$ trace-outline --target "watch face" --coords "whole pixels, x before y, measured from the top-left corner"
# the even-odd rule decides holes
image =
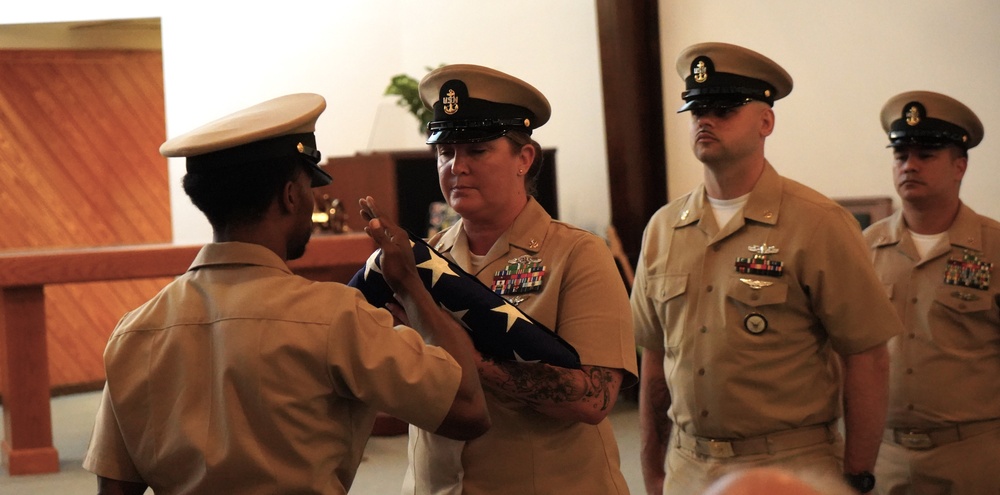
[[[853,488],[861,493],[867,493],[873,490],[876,481],[874,475],[869,472],[864,472],[860,473],[847,475],[847,479],[849,483]]]

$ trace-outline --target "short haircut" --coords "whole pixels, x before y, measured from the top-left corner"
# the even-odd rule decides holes
[[[240,163],[238,171],[233,167],[223,167],[216,169],[187,173],[182,180],[183,189],[197,208],[203,212],[214,229],[219,230],[227,227],[252,224],[261,220],[270,203],[278,198],[286,183],[295,179],[299,173],[304,173],[303,162],[298,156],[285,159]]]

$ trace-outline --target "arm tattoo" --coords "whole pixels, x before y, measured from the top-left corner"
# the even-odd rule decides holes
[[[606,368],[595,366],[583,366],[581,370],[575,370],[555,367],[539,363],[519,363],[492,361],[494,365],[503,372],[493,386],[508,395],[516,397],[529,403],[556,403],[580,401],[591,403],[600,410],[605,410],[611,405],[613,374]]]

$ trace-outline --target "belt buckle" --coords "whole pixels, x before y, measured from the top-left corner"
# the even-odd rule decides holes
[[[708,453],[711,457],[718,458],[724,458],[735,457],[735,453],[731,442],[725,441],[720,441],[708,439],[705,444],[707,445]]]
[[[898,444],[906,448],[914,450],[925,450],[934,447],[934,443],[929,434],[912,431],[896,431],[896,440]]]

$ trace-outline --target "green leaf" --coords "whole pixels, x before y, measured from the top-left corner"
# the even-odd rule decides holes
[[[433,118],[433,111],[429,110],[424,107],[419,95],[419,81],[416,79],[406,74],[398,74],[391,77],[389,85],[385,89],[384,95],[394,95],[399,97],[397,104],[405,109],[419,120],[419,131],[422,135],[426,131],[427,125]],[[424,67],[429,72],[435,69],[431,67]],[[442,64],[439,67],[446,65]]]

